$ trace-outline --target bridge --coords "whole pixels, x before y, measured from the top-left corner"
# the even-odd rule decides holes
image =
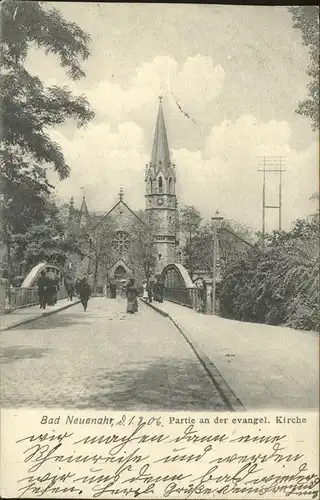
[[[164,267],[161,273],[164,284],[164,298],[172,302],[207,313],[212,313],[212,287],[213,265],[213,246],[212,235],[208,234],[201,242],[201,259],[199,259],[199,268],[195,270],[196,279],[192,280],[186,268],[180,263],[172,263]],[[221,272],[224,266],[233,260],[241,258],[253,245],[238,235],[228,228],[224,227],[219,230],[216,270],[216,284],[221,284]],[[204,286],[203,290],[200,289]]]
[[[161,274],[164,284],[164,298],[172,302],[192,308],[196,308],[199,301],[197,288],[192,281],[186,268],[181,264],[170,264],[165,266]]]
[[[67,293],[64,284],[64,274],[62,269],[55,264],[49,262],[43,261],[34,266],[29,272],[22,283],[20,287],[11,287],[9,288],[7,280],[3,280],[0,284],[1,293],[0,291],[1,311],[5,310],[9,312],[16,309],[34,304],[38,304],[38,290],[37,283],[42,271],[49,272],[53,272],[59,279],[59,284],[58,299],[62,299],[67,297]]]

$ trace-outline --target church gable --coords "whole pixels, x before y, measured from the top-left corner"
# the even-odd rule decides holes
[[[125,274],[136,268],[135,264],[136,256],[135,254],[136,242],[139,232],[138,227],[143,226],[143,222],[138,215],[134,213],[126,203],[122,199],[124,192],[120,191],[120,199],[102,218],[92,229],[92,235],[98,241],[102,241],[107,235],[107,240],[103,243],[107,250],[106,255],[106,262],[99,267],[99,274],[101,274],[100,267],[103,267],[110,277],[118,273],[119,269],[123,267]]]
[[[100,223],[103,223],[103,219],[110,216],[115,222],[117,226],[118,230],[126,231],[130,231],[133,225],[140,221],[142,223],[141,219],[130,209],[127,204],[120,200],[105,216]]]

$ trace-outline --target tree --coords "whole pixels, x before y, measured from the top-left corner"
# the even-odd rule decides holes
[[[44,218],[37,223],[33,223],[26,231],[15,235],[15,260],[23,263],[28,270],[40,261],[48,261],[63,266],[66,261],[69,248],[68,242],[64,238],[67,228],[63,222],[59,217],[59,208],[49,199],[44,207],[45,213]]]
[[[0,183],[1,187],[0,199],[1,217],[0,240],[5,245],[6,253],[7,277],[11,279],[12,263],[12,255],[16,246],[19,241],[19,235],[26,233],[33,224],[37,224],[44,220],[45,208],[49,193],[49,187],[45,179],[42,171],[36,166],[25,165],[24,170],[16,159],[11,157],[11,162],[6,163],[5,168],[1,169]]]
[[[84,77],[84,73],[80,66],[79,59],[85,60],[89,55],[88,44],[91,38],[74,23],[66,21],[57,9],[47,6],[45,2],[29,1],[22,2],[12,0],[1,3],[1,39],[0,46],[2,65],[2,78],[0,83],[2,132],[0,144],[1,179],[1,211],[2,225],[1,238],[7,249],[8,271],[10,277],[11,271],[11,253],[15,235],[22,233],[33,223],[43,223],[45,216],[43,210],[46,204],[46,198],[53,188],[47,180],[46,169],[52,166],[62,180],[69,175],[70,170],[59,145],[52,140],[49,134],[50,128],[58,125],[70,118],[75,119],[79,127],[85,125],[94,116],[84,95],[74,97],[68,88],[55,86],[45,87],[39,78],[33,76],[25,69],[24,64],[30,47],[35,46],[60,57],[61,66],[65,68],[69,77],[74,80]]]
[[[319,214],[315,214],[305,219],[297,220],[291,231],[275,231],[265,237],[265,247],[256,244],[249,248],[247,253],[228,263],[223,273],[221,290],[219,296],[222,315],[236,319],[272,324],[285,324],[297,328],[310,330],[319,328],[318,300],[319,292]]]
[[[139,211],[137,214],[139,219],[135,220],[132,229],[132,250],[137,268],[142,271],[142,273],[146,279],[149,279],[155,272],[157,260],[156,249],[154,242],[154,236],[157,231],[158,223],[158,219],[156,214],[150,211]]]
[[[253,246],[253,235],[251,230],[243,224],[231,220],[225,219],[219,232],[219,243],[220,259],[222,267],[229,264],[232,260],[237,260]]]
[[[309,93],[308,98],[298,104],[297,113],[308,117],[311,121],[313,131],[317,130],[319,127],[319,7],[315,5],[307,5],[291,6],[287,8],[292,15],[293,21],[293,27],[301,30],[302,34],[303,45],[308,46],[311,63],[308,68],[307,73],[311,80],[308,86]]]
[[[85,232],[82,237],[82,243],[83,243],[81,251],[83,255],[87,256],[91,261],[93,268],[93,288],[96,287],[99,268],[102,274],[107,274],[107,269],[109,269],[114,255],[114,251],[113,244],[116,231],[116,225],[112,217],[108,216],[107,218],[104,218],[102,222],[98,224],[88,233]]]
[[[212,272],[213,260],[213,238],[212,223],[208,221],[204,221],[198,225],[198,219],[197,214],[194,220],[192,216],[186,220],[194,227],[188,227],[192,234],[189,238],[190,244],[185,248],[188,253],[187,267],[192,260],[193,274],[197,271],[201,271],[209,274]],[[251,235],[250,230],[241,224],[225,219],[218,233],[220,264],[221,268],[231,260],[238,258],[241,253],[246,252],[250,245]]]
[[[46,201],[44,209],[44,215],[38,223],[34,222],[26,231],[15,235],[15,249],[14,260],[22,264],[28,270],[40,261],[48,261],[64,267],[70,253],[75,253],[79,255],[81,251],[79,247],[79,233],[75,234],[68,231],[69,219],[69,208],[68,204],[58,204],[51,195]]]
[[[199,210],[192,206],[186,206],[181,209],[181,219],[180,228],[185,240],[185,244],[183,250],[185,258],[185,265],[189,272],[191,279],[193,278],[196,269],[198,265],[198,259],[197,254],[196,245],[200,230],[202,219]]]

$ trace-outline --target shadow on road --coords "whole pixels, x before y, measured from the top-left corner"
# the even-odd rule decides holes
[[[188,410],[201,411],[208,410],[223,411],[227,410],[215,387],[200,367],[198,361],[174,359],[164,360],[155,364],[140,364],[133,368],[112,371],[105,370],[96,380],[96,394],[92,394],[88,399],[76,407],[80,408],[90,408],[131,411],[164,410]]]
[[[89,315],[84,314],[83,316],[79,316],[79,314],[71,313],[67,313],[61,314],[57,313],[48,316],[40,318],[32,322],[16,327],[16,329],[23,330],[46,330],[64,328],[73,327],[71,326],[89,324],[92,319]]]
[[[44,348],[39,348],[31,346],[30,347],[21,345],[14,346],[10,346],[1,348],[1,353],[0,357],[1,363],[8,363],[23,359],[37,359],[41,358],[50,351],[50,349]]]

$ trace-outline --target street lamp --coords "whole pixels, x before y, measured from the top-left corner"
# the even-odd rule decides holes
[[[88,238],[89,247],[88,262],[87,274],[89,275],[91,271],[91,263],[92,253],[93,243],[93,239],[90,235]]]
[[[215,314],[216,304],[216,289],[217,269],[217,265],[218,243],[218,230],[220,229],[223,219],[218,209],[215,214],[212,218],[213,240],[213,259],[212,282],[212,314]]]

